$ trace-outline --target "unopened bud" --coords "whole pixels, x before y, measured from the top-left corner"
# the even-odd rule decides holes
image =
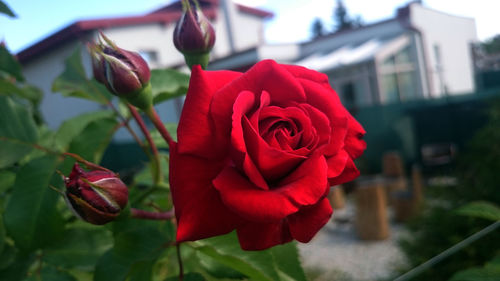
[[[151,104],[150,82],[151,72],[146,62],[138,53],[122,49],[117,46],[103,34],[100,33],[99,43],[89,43],[88,46],[92,61],[92,68],[95,79],[106,86],[109,91],[115,95],[126,99],[131,103],[142,109],[149,107]]]
[[[100,225],[105,224],[115,219],[126,205],[128,201],[128,187],[121,181],[117,175],[109,171],[100,170],[84,171],[76,162],[69,177],[65,179],[66,190],[65,195],[68,204],[77,216],[86,221],[93,224]]]
[[[173,39],[175,47],[184,55],[186,62],[190,68],[196,64],[200,64],[204,69],[208,63],[209,53],[215,44],[215,32],[210,22],[204,15],[197,2],[193,8],[189,0],[183,0],[183,13],[180,19],[177,23],[174,32]]]

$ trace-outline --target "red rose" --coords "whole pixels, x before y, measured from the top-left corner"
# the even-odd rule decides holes
[[[171,147],[170,179],[176,215],[178,221],[177,242],[195,240],[224,234],[236,229],[241,247],[247,250],[260,250],[295,239],[307,243],[330,218],[332,210],[326,197],[330,186],[339,184],[355,179],[359,174],[352,160],[361,155],[366,146],[362,138],[365,132],[361,126],[341,104],[337,94],[330,86],[326,75],[299,66],[283,65],[267,60],[258,63],[246,73],[226,71],[204,71],[198,66],[193,68],[190,84],[178,129],[178,144]]]

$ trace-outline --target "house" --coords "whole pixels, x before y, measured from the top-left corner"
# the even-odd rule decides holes
[[[344,104],[351,110],[368,105],[398,103],[416,99],[425,99],[473,92],[475,88],[472,54],[470,44],[477,41],[474,19],[455,16],[430,9],[422,5],[420,1],[413,1],[396,11],[396,15],[392,18],[357,28],[333,33],[307,42],[271,45],[265,43],[263,39],[263,23],[273,13],[236,4],[229,0],[199,0],[202,9],[213,23],[217,34],[216,44],[211,55],[210,69],[228,69],[244,71],[260,60],[270,58],[280,62],[300,65],[328,74],[333,87],[337,90]],[[23,65],[27,80],[43,89],[46,94],[40,108],[51,127],[56,127],[64,120],[79,113],[97,109],[95,104],[81,100],[64,98],[59,95],[50,94],[51,83],[63,69],[63,61],[80,43],[96,39],[97,31],[101,30],[121,47],[140,52],[152,67],[175,67],[183,64],[183,56],[173,47],[172,38],[174,26],[181,13],[181,2],[176,2],[145,15],[126,17],[79,21],[59,31],[19,53],[18,57]],[[182,99],[161,104],[159,110],[162,120],[173,122],[178,120],[182,104]],[[90,57],[84,49],[83,54],[86,69],[90,72]]]
[[[332,85],[339,94],[344,104],[349,108],[377,104],[385,104],[403,102],[415,99],[432,98],[473,92],[475,90],[473,61],[471,49],[471,44],[478,41],[474,19],[454,16],[427,8],[418,1],[413,1],[396,11],[396,17],[360,27],[334,33],[303,43],[279,45],[262,45],[212,62],[210,67],[214,69],[228,68],[242,70],[263,59],[272,58],[280,62],[301,65],[328,74]]]
[[[122,48],[139,52],[147,61],[152,68],[162,68],[179,66],[184,64],[184,58],[175,48],[172,41],[174,27],[182,12],[181,1],[177,1],[144,15],[78,21],[58,31],[18,53],[17,57],[23,66],[23,71],[27,81],[31,84],[38,86],[45,94],[40,108],[50,128],[57,128],[64,120],[82,113],[100,109],[98,104],[80,99],[64,97],[58,94],[51,93],[52,81],[63,72],[65,59],[71,55],[78,46],[83,46],[88,42],[97,40],[99,30],[103,32],[118,45]],[[211,55],[215,59],[224,57],[263,44],[263,36],[264,20],[273,16],[270,12],[233,3],[229,0],[199,0],[200,6],[205,14],[212,22],[216,31],[217,39]],[[164,102],[158,110],[161,118],[166,122],[178,122],[182,100]],[[91,60],[86,48],[82,48],[83,66],[90,78],[91,72]],[[124,134],[119,133],[118,139],[127,140],[131,138]]]

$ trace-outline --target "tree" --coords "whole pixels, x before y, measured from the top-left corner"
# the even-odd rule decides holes
[[[481,44],[488,55],[489,54],[495,54],[500,53],[500,34],[499,34],[497,35],[496,35],[490,39]]]
[[[349,15],[347,10],[342,0],[337,0],[337,4],[334,10],[333,16],[335,24],[335,29],[336,31],[340,31],[350,29],[353,27],[353,22]]]
[[[313,38],[317,38],[325,35],[326,33],[326,31],[323,23],[320,18],[315,18],[313,22],[311,27],[312,35]]]

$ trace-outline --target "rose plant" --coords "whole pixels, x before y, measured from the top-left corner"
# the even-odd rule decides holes
[[[298,66],[279,64],[271,60],[259,62],[245,73],[223,70],[206,72],[207,57],[216,37],[198,6],[191,8],[191,1],[183,0],[184,13],[174,34],[174,41],[185,56],[186,64],[193,65],[191,76],[171,69],[149,69],[145,61],[135,53],[119,47],[102,34],[98,42],[87,44],[94,78],[86,77],[79,48],[67,59],[65,69],[53,83],[53,90],[65,96],[81,98],[101,104],[103,110],[83,114],[65,121],[56,130],[48,129],[37,109],[42,96],[39,90],[25,83],[19,64],[4,45],[0,47],[0,98],[0,280],[216,280],[306,280],[294,240],[306,243],[329,221],[332,211],[327,196],[330,186],[353,180],[360,174],[353,161],[365,150],[364,129],[345,109],[324,74]],[[134,169],[115,172],[105,168],[104,154],[118,128],[126,129],[136,141],[139,157],[127,151],[126,156],[135,164]],[[175,125],[162,123],[154,105],[188,93],[175,136]],[[143,116],[149,117],[157,132],[148,130]]]

